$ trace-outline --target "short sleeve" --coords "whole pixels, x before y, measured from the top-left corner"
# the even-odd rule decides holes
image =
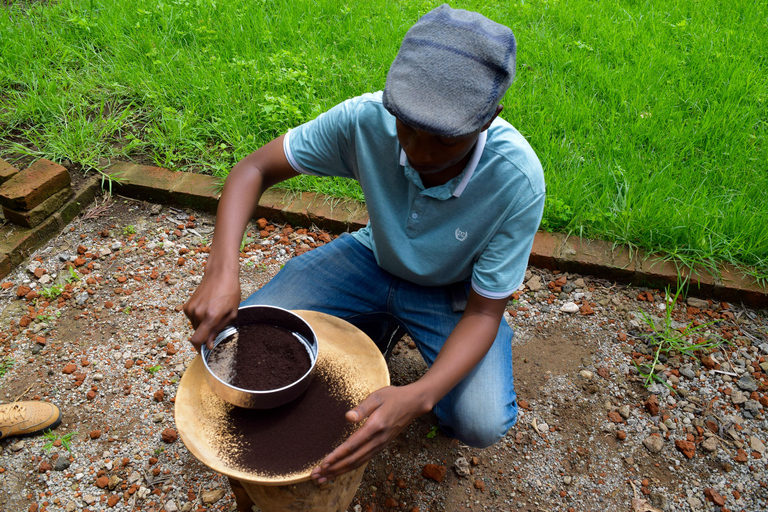
[[[286,157],[291,166],[299,173],[320,176],[336,176],[357,179],[358,175],[353,154],[354,150],[354,133],[359,102],[359,98],[354,98],[344,102],[321,114],[316,118],[289,131],[284,140],[283,146]]]
[[[535,194],[525,205],[512,209],[507,217],[474,264],[471,283],[474,290],[483,297],[497,299],[508,297],[522,284],[534,238],[542,217],[545,199],[545,193]]]

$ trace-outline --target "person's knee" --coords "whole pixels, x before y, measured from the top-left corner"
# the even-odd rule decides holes
[[[441,427],[447,435],[457,439],[467,445],[477,448],[487,448],[502,439],[517,420],[517,404],[513,404],[495,411],[490,410],[480,411],[458,411],[441,421]]]

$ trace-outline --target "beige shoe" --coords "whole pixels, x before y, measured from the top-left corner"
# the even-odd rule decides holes
[[[56,428],[61,422],[61,412],[59,408],[51,403],[39,401],[26,401],[0,405],[0,439],[11,436],[27,436],[41,433],[46,430]]]

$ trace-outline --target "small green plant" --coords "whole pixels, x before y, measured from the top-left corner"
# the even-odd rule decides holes
[[[61,285],[54,285],[48,288],[44,288],[38,293],[43,297],[48,300],[56,299],[63,293],[64,289]]]
[[[71,283],[70,284],[75,282],[80,281],[80,277],[72,266],[68,266],[69,275],[66,279],[67,283]]]
[[[123,311],[124,314],[129,315],[130,315],[131,311],[131,307],[129,306],[127,306]]]
[[[163,447],[159,447],[155,449],[153,453],[155,454],[153,455],[158,455],[162,454],[165,450],[165,448]]]
[[[249,237],[246,235],[244,235],[241,241],[240,248],[240,252],[244,252],[243,251],[246,246],[251,244],[254,240],[253,238]]]
[[[42,447],[47,451],[45,452],[50,452],[54,445],[57,440],[60,440],[62,445],[67,451],[71,452],[71,441],[73,437],[78,433],[76,432],[70,432],[62,436],[53,433],[50,429],[44,432],[44,437],[49,441]]]
[[[133,225],[129,225],[125,227],[124,227],[123,231],[124,235],[128,235],[135,234],[136,232],[136,230],[134,226]]]
[[[146,371],[151,374],[154,375],[163,367],[159,364],[154,366],[146,368]]]
[[[439,428],[437,425],[433,425],[427,433],[426,436],[427,438],[432,439],[436,437],[438,432]]]
[[[672,313],[684,286],[679,286],[677,291],[670,301],[670,289],[666,288],[665,301],[665,315],[661,322],[661,326],[657,326],[655,322],[645,313],[641,313],[644,320],[650,327],[652,332],[646,335],[654,349],[654,357],[649,369],[645,370],[635,363],[635,367],[643,378],[646,388],[654,381],[662,382],[667,385],[656,373],[656,369],[661,354],[666,355],[674,351],[692,356],[695,351],[712,349],[721,345],[725,341],[719,337],[701,342],[691,342],[690,339],[718,321],[716,320],[695,326],[692,321],[680,330],[672,327],[673,320]]]
[[[10,368],[15,364],[15,360],[13,358],[7,357],[1,362],[0,363],[0,377],[3,377]]]

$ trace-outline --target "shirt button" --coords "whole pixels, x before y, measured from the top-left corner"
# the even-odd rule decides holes
[[[418,214],[414,212],[414,214],[413,212],[411,216],[413,219],[417,219],[418,218]]]

